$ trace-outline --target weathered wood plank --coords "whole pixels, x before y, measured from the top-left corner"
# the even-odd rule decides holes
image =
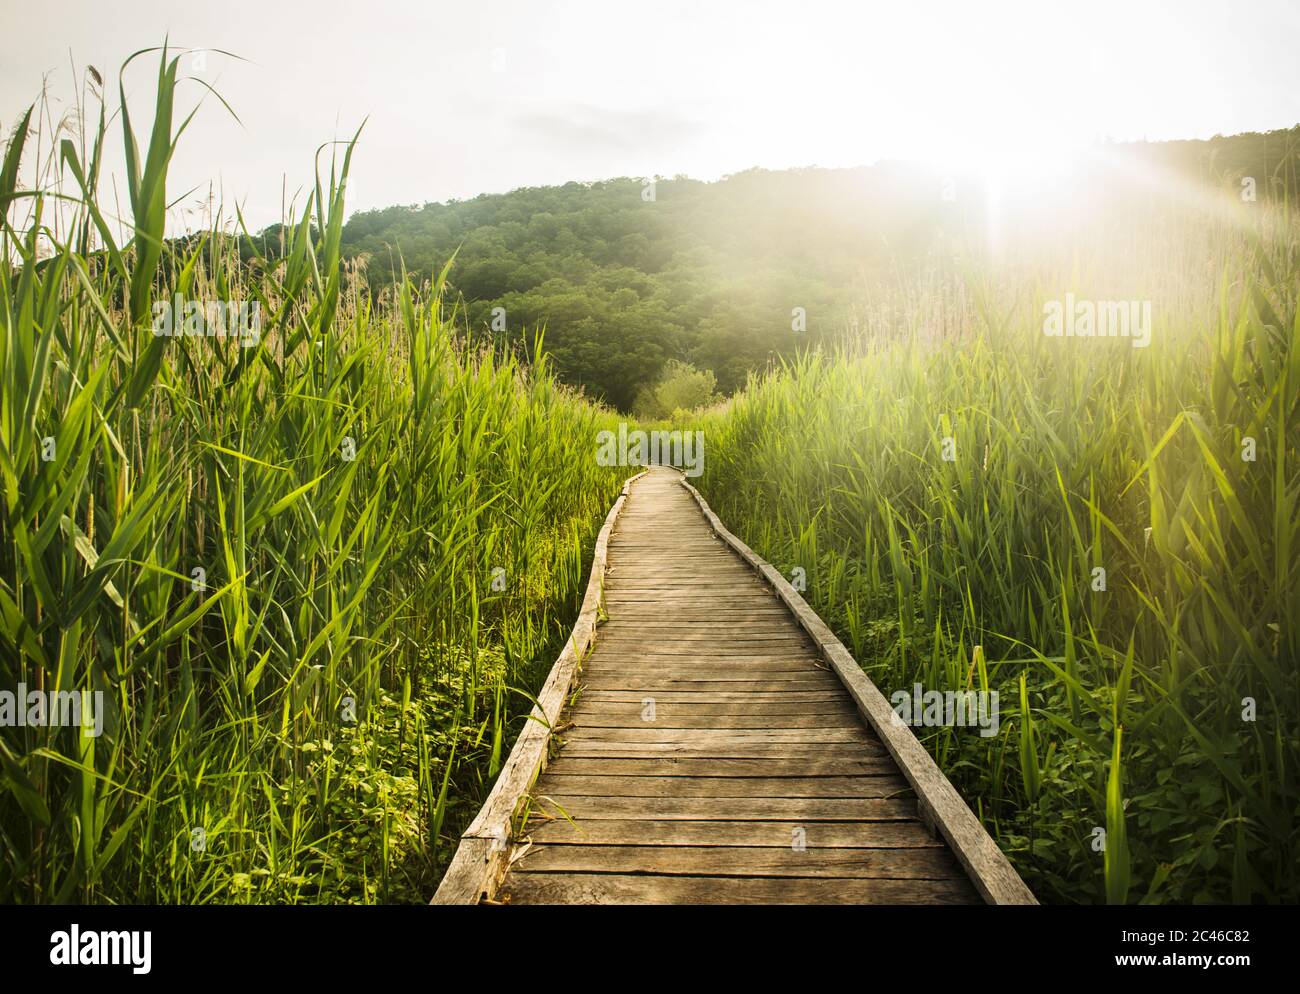
[[[607,676],[597,676],[584,682],[584,686],[594,690],[630,690],[653,696],[663,693],[686,690],[711,691],[744,690],[779,692],[783,690],[829,690],[833,685],[824,679],[807,678],[792,680],[739,675],[735,678],[692,679],[686,676],[615,674]]]
[[[802,847],[709,847],[703,851],[685,846],[534,845],[512,866],[515,873],[607,873],[681,876],[772,877],[905,880],[943,880],[967,882],[951,853],[941,848],[887,849],[820,848],[804,843]]]
[[[663,692],[654,699],[661,705],[668,703],[695,704],[702,705],[716,703],[734,704],[752,702],[756,705],[765,702],[779,703],[818,702],[843,702],[846,698],[841,688],[777,691],[703,691],[678,690]],[[605,702],[642,704],[645,697],[637,691],[588,689],[579,688],[574,694],[575,704]]]
[[[580,738],[565,744],[564,757],[606,757],[651,758],[660,757],[738,759],[767,758],[821,758],[828,754],[828,746],[824,743],[766,743],[758,739],[699,742],[630,742]],[[882,745],[869,743],[835,744],[833,753],[838,757],[857,755],[887,755]]]
[[[862,776],[793,778],[773,778],[644,776],[585,775],[576,773],[546,773],[537,782],[534,792],[551,795],[581,795],[609,797],[690,797],[719,798],[727,797],[830,798],[885,798],[897,796],[909,787],[895,771],[887,773]]]
[[[871,742],[877,740],[864,728],[859,726],[848,728],[766,729],[728,729],[616,728],[580,727],[563,734],[567,742],[600,741],[616,741],[629,743],[660,744],[686,743],[700,745],[731,743],[777,744],[781,743],[826,744]]]
[[[856,712],[843,701],[833,698],[819,701],[791,702],[781,700],[770,702],[691,703],[687,702],[666,702],[655,699],[655,722],[659,723],[670,717],[730,716],[834,715],[847,717],[860,722]],[[601,716],[622,716],[641,721],[645,710],[644,698],[631,702],[602,701],[597,707],[580,701],[567,712],[571,720]]]
[[[720,578],[727,579],[751,579],[753,574],[733,558],[729,560],[719,560],[712,563],[706,561],[659,563],[643,562],[637,565],[608,568],[605,575],[607,584],[612,580],[654,579],[687,580]]]
[[[679,797],[661,798],[547,794],[533,798],[533,809],[538,816],[568,817],[578,822],[611,819],[633,819],[707,821],[717,820],[798,821],[867,821],[916,820],[916,800],[909,798],[823,798]]]
[[[639,689],[648,685],[656,685],[665,690],[681,689],[674,685],[689,684],[717,684],[711,689],[724,690],[761,690],[770,685],[773,691],[800,689],[800,683],[807,689],[831,689],[837,685],[832,672],[811,667],[806,671],[784,671],[767,674],[759,672],[745,672],[741,665],[705,674],[685,660],[682,665],[670,671],[666,666],[662,672],[627,672],[625,667],[598,670],[584,677],[584,684],[593,688],[620,689],[618,684]],[[731,688],[721,685],[729,683],[751,685]],[[632,662],[636,657],[630,654],[626,658]]]
[[[768,595],[758,586],[753,575],[738,577],[728,571],[727,575],[683,577],[665,575],[630,577],[606,577],[605,588],[608,598],[624,598],[638,594],[647,598],[701,596],[711,599],[721,596],[725,597],[737,607],[763,608],[769,604]]]
[[[617,667],[626,670],[634,670],[643,665],[690,667],[700,664],[711,663],[733,669],[741,668],[747,664],[797,672],[810,672],[831,675],[834,671],[813,654],[812,650],[804,646],[793,646],[785,651],[766,646],[759,647],[710,645],[699,649],[691,648],[685,645],[669,648],[654,644],[637,644],[629,640],[616,643],[606,643],[589,657],[587,666]]]
[[[748,662],[755,664],[778,664],[779,669],[832,675],[833,671],[813,655],[810,649],[800,646],[783,653],[771,648],[753,649],[737,646],[730,650],[717,646],[709,647],[705,652],[684,647],[672,648],[626,643],[606,645],[588,660],[588,667],[614,666],[622,670],[638,671],[641,665],[658,664],[664,666],[690,667],[698,663],[713,663],[737,669]]]
[[[773,657],[752,657],[747,655],[699,657],[689,656],[647,656],[641,653],[629,652],[613,656],[605,654],[599,658],[593,657],[585,673],[586,678],[594,680],[627,676],[678,679],[686,677],[704,681],[739,680],[746,682],[762,682],[770,680],[785,682],[813,680],[831,675],[831,671],[819,667],[811,661],[801,666],[798,660],[788,661]],[[632,666],[637,672],[630,674],[625,671]]]
[[[640,638],[659,637],[675,642],[687,638],[698,640],[725,641],[728,635],[742,635],[749,638],[769,639],[775,637],[794,638],[807,641],[807,636],[786,619],[773,615],[765,619],[751,616],[743,630],[738,630],[735,617],[731,613],[700,618],[686,625],[675,613],[664,617],[626,615],[623,620],[611,621],[600,626],[599,635],[610,638],[622,634]]]
[[[715,601],[695,604],[679,604],[670,611],[653,609],[650,605],[639,602],[627,603],[604,624],[617,621],[631,625],[638,624],[667,626],[672,624],[685,625],[697,622],[725,625],[781,621],[780,612],[785,609],[766,603],[726,606]],[[608,597],[605,603],[610,604]]]
[[[798,778],[821,777],[838,777],[897,773],[897,768],[888,756],[843,758],[801,759],[697,759],[670,757],[658,759],[632,759],[619,757],[596,759],[566,755],[562,766],[552,765],[551,770],[563,769],[566,775],[605,776],[690,777]]]
[[[635,635],[626,630],[599,636],[590,659],[625,663],[647,658],[671,659],[682,656],[705,659],[716,658],[734,662],[739,656],[798,664],[798,668],[817,668],[825,672],[834,672],[808,640],[770,633],[748,639],[727,639],[720,633],[712,636],[678,640],[669,636]]]
[[[919,820],[839,822],[627,820],[620,819],[569,821],[561,818],[530,821],[525,840],[552,845],[575,844],[610,845],[791,847],[798,841],[815,848],[944,848],[944,843],[933,836]]]
[[[978,898],[967,881],[845,880],[806,878],[747,878],[596,874],[520,873],[512,875],[509,888],[504,892],[507,903],[574,904],[836,904],[840,905],[909,904],[978,904]]]
[[[786,673],[816,676],[833,676],[833,670],[813,658],[806,650],[798,649],[785,656],[766,649],[761,652],[738,649],[730,653],[711,647],[706,654],[688,651],[668,652],[649,647],[629,646],[608,646],[598,654],[593,654],[588,661],[588,670],[605,672],[610,675],[638,675],[643,667],[647,670],[694,672],[712,668],[731,676],[751,671],[757,679],[766,679],[768,674]]]
[[[828,714],[706,715],[664,715],[657,712],[653,720],[645,720],[634,714],[605,714],[598,712],[570,713],[569,720],[575,728],[615,728],[708,729],[769,730],[804,728],[860,728],[860,719],[854,714]]]
[[[711,592],[690,593],[683,591],[651,595],[625,592],[609,592],[605,599],[606,608],[613,614],[631,610],[641,617],[662,617],[677,611],[704,610],[719,614],[750,608],[767,602],[733,596],[723,592]]]

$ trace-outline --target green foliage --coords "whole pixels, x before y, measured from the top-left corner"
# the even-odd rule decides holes
[[[676,416],[787,357],[725,408],[706,413],[708,498],[769,559],[807,567],[812,599],[884,687],[985,685],[1021,707],[994,741],[932,730],[926,741],[1042,896],[1059,900],[1294,901],[1297,895],[1297,543],[1298,251],[1293,227],[1174,227],[1160,267],[1131,265],[1131,227],[1109,229],[1107,248],[1124,273],[1096,274],[1072,241],[1063,261],[989,274],[948,252],[945,232],[980,230],[988,220],[967,201],[939,201],[936,177],[908,167],[743,173],[716,184],[618,180],[343,217],[352,143],[315,180],[301,218],[236,243],[222,228],[165,242],[168,168],[188,119],[176,109],[177,61],[162,51],[144,150],[127,106],[100,113],[50,154],[78,205],[20,185],[30,113],[9,141],[0,174],[0,686],[104,695],[103,737],[36,725],[0,728],[0,899],[11,902],[424,901],[491,782],[577,610],[590,543],[621,480],[591,458],[596,434],[618,420],[561,382],[626,408],[649,382],[644,410]],[[1054,287],[1113,286],[1125,276],[1162,303],[1159,338],[1147,352],[1098,341],[1066,358],[1022,307]],[[1257,174],[1264,202],[1290,204],[1295,132],[1150,147],[1152,159],[1220,184]],[[263,319],[257,341],[153,335],[153,306],[172,298],[256,301]],[[121,121],[130,239],[118,245],[99,178],[110,120]],[[1089,570],[1106,564],[1112,597],[1089,591]],[[818,353],[859,318],[869,330]],[[1104,859],[1088,843],[1102,824],[1109,835]],[[1240,459],[1243,437],[1258,440],[1258,461]],[[1241,720],[1243,699],[1259,702],[1256,721]]]
[[[127,111],[119,115],[130,158],[131,241],[118,246],[101,213],[98,182],[108,114],[86,128],[87,148],[63,142],[61,165],[82,189],[82,202],[64,214],[55,199],[17,185],[26,132],[18,130],[0,170],[5,265],[0,276],[0,687],[103,693],[106,722],[100,739],[44,724],[0,728],[0,899],[7,902],[426,901],[531,705],[511,688],[537,691],[577,612],[590,545],[622,478],[591,458],[597,432],[615,420],[556,381],[544,357],[525,369],[515,356],[464,341],[455,309],[444,307],[445,269],[421,285],[406,279],[380,303],[359,292],[356,271],[341,262],[343,195],[353,145],[317,180],[301,218],[284,227],[274,258],[213,231],[183,243],[162,241],[167,170],[181,129],[171,124],[177,61],[162,51],[154,129],[140,157]],[[256,301],[262,317],[258,339],[154,335],[149,315],[174,294],[193,301]]]
[[[624,410],[631,410],[639,390],[657,379],[670,358],[714,371],[720,391],[729,394],[743,386],[748,374],[887,317],[883,306],[896,303],[895,276],[929,268],[960,245],[984,240],[991,224],[979,174],[949,174],[910,163],[885,162],[859,169],[748,170],[709,184],[681,177],[656,181],[652,200],[643,180],[626,178],[484,195],[465,201],[393,207],[354,214],[343,229],[342,252],[363,261],[365,277],[375,293],[400,280],[405,270],[431,280],[456,253],[452,287],[464,296],[470,327],[519,346],[542,324],[559,377]],[[1205,140],[1107,147],[1094,166],[1093,180],[1111,202],[1123,192],[1134,209],[1144,210],[1154,197],[1176,194],[1176,182],[1154,191],[1144,172],[1161,169],[1176,178],[1235,191],[1242,175],[1255,178],[1261,203],[1295,194],[1300,129]],[[1031,220],[1052,231],[1059,219],[1040,214],[1037,202],[1026,207]],[[1086,188],[1060,196],[1086,207],[1092,195]],[[273,250],[277,232],[269,231],[264,250]],[[803,331],[794,309],[803,308]],[[942,196],[950,182],[956,196]]]
[[[704,417],[707,456],[701,488],[718,514],[779,569],[805,568],[810,599],[886,693],[902,688],[966,689],[978,677],[1001,695],[1000,735],[989,740],[955,728],[916,729],[1041,899],[1066,902],[1286,902],[1300,898],[1300,709],[1300,636],[1292,619],[1300,615],[1300,451],[1295,426],[1300,415],[1300,237],[1291,212],[1206,200],[1203,212],[1185,206],[1175,215],[1123,209],[1058,233],[1058,250],[972,263],[965,273],[894,303],[903,317],[893,334],[803,359],[754,380],[727,407]],[[1057,339],[1043,335],[1043,301],[1070,289],[1085,298],[1152,298],[1156,329],[1147,349],[1122,338]],[[1092,584],[1098,566],[1108,571],[1104,592]]]
[[[706,407],[717,400],[716,378],[711,370],[699,370],[689,364],[670,359],[657,383],[639,390],[632,409],[638,417],[649,420],[683,417]]]

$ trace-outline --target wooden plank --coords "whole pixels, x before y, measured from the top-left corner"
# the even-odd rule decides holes
[[[584,677],[583,686],[592,694],[617,692],[640,693],[638,701],[671,699],[667,695],[706,691],[739,694],[742,701],[751,694],[765,694],[754,701],[775,700],[781,692],[834,694],[837,688],[814,671],[774,670],[742,666],[728,666],[712,662],[696,667],[686,665],[673,667],[644,665],[644,669],[637,670],[618,665],[603,664],[592,668]],[[659,693],[651,692],[657,686]]]
[[[629,617],[642,618],[671,617],[677,612],[708,611],[717,616],[724,616],[767,606],[770,602],[760,596],[741,596],[722,591],[692,593],[686,591],[664,592],[653,594],[615,590],[608,593],[604,600],[612,615],[630,612]]]
[[[690,743],[700,746],[711,744],[734,743],[776,744],[783,743],[823,744],[868,742],[877,740],[865,729],[860,726],[852,728],[751,730],[741,729],[700,729],[612,728],[584,727],[564,734],[567,742],[598,741],[616,741],[629,743],[656,744]]]
[[[608,569],[605,574],[606,585],[612,580],[687,580],[704,578],[709,579],[717,578],[726,581],[748,581],[754,579],[753,574],[746,565],[737,561],[733,555],[730,559],[654,562],[642,558],[636,564]]]
[[[736,622],[743,618],[746,624],[745,633],[754,635],[794,634],[807,639],[804,632],[792,623],[788,615],[783,617],[775,610],[755,610],[720,614],[710,611],[701,611],[688,621],[675,612],[657,615],[647,612],[626,612],[601,624],[600,632],[624,632],[640,635],[649,634],[660,635],[670,640],[681,634],[694,633],[700,636],[714,636],[736,632]]]
[[[563,765],[552,764],[551,771],[563,770],[565,775],[606,776],[691,777],[800,778],[857,776],[867,774],[897,773],[897,767],[888,756],[843,758],[799,759],[686,759],[671,757],[656,759],[603,758],[594,759],[565,755]]]
[[[588,659],[610,665],[620,665],[630,669],[649,664],[686,666],[701,662],[712,662],[732,668],[740,667],[748,661],[780,669],[809,671],[829,675],[835,672],[807,645],[791,645],[785,649],[766,645],[720,644],[696,643],[665,646],[661,643],[637,643],[629,639],[602,641],[598,643]]]
[[[684,616],[691,612],[709,612],[715,617],[730,617],[766,605],[767,601],[760,602],[750,599],[737,600],[720,593],[712,596],[660,595],[655,597],[613,593],[605,598],[606,610],[613,616],[624,616],[634,619],[651,620],[659,618],[677,617],[679,613]]]
[[[798,702],[777,701],[771,702],[666,702],[655,699],[655,722],[659,723],[670,717],[681,716],[685,717],[714,716],[722,717],[739,716],[835,715],[848,717],[856,721],[861,720],[846,699]],[[597,706],[580,702],[567,712],[571,720],[588,719],[599,716],[620,716],[641,720],[645,709],[644,699],[629,702],[603,701]]]
[[[672,624],[684,625],[699,622],[707,624],[715,623],[719,625],[758,624],[787,620],[780,617],[782,609],[766,604],[742,608],[728,608],[715,603],[711,605],[681,606],[672,611],[654,611],[646,607],[629,605],[615,616],[620,622],[628,625],[643,624],[665,625]],[[614,622],[606,620],[601,627]]]
[[[769,605],[777,601],[771,593],[756,585],[748,585],[737,588],[725,583],[711,587],[656,589],[636,591],[613,585],[608,590],[607,600],[631,601],[640,604],[652,604],[691,600],[707,606],[757,607]]]
[[[799,685],[806,689],[833,689],[839,686],[832,673],[810,667],[805,670],[788,670],[769,673],[745,670],[742,658],[726,668],[717,665],[712,673],[690,664],[690,657],[682,657],[683,665],[667,666],[642,673],[628,665],[593,666],[590,672],[584,675],[584,683],[593,688],[620,681],[637,689],[650,685],[659,686],[665,690],[679,689],[684,684],[714,684],[718,690],[762,690],[769,687],[772,691],[801,689]],[[725,684],[740,685],[728,688]],[[621,689],[616,686],[603,689]]]
[[[780,676],[794,676],[798,679],[767,679],[750,675],[739,674],[734,678],[693,679],[687,676],[640,675],[620,672],[596,676],[584,681],[584,685],[592,689],[617,690],[633,690],[653,696],[659,693],[685,689],[695,689],[703,691],[719,691],[751,688],[756,691],[767,690],[771,691],[807,689],[832,689],[833,682],[818,675],[781,674]]]
[[[644,563],[607,569],[605,575],[606,585],[612,580],[684,580],[721,578],[727,580],[752,580],[753,574],[733,557],[730,561],[711,563],[705,562],[662,564]]]
[[[835,686],[827,689],[778,691],[736,691],[694,692],[686,690],[668,691],[654,697],[660,706],[670,703],[691,704],[746,704],[752,701],[755,706],[761,703],[841,702],[849,700],[842,687]],[[637,691],[617,690],[584,689],[580,688],[575,692],[574,701],[591,703],[604,702],[641,704],[645,697]]]
[[[662,640],[647,633],[633,635],[624,631],[610,631],[600,633],[600,641],[609,646],[614,647],[658,645],[662,652],[673,654],[688,654],[718,650],[726,653],[751,652],[782,653],[810,649],[806,636],[793,631],[786,633],[738,633],[733,637],[725,637],[718,633],[691,633],[673,637],[671,645],[664,645]]]
[[[735,558],[728,558],[732,552],[720,543],[710,549],[687,553],[665,549],[650,543],[641,543],[618,537],[610,546],[619,553],[621,563],[643,567],[668,567],[694,563],[730,568],[736,564]],[[688,536],[675,535],[672,541],[700,544],[701,540]]]
[[[744,666],[748,662],[776,669],[795,670],[830,675],[834,673],[807,645],[790,644],[785,650],[764,644],[740,644],[684,643],[669,648],[659,643],[637,643],[630,639],[600,641],[588,661],[620,666],[634,670],[643,665],[676,666],[690,666],[700,663],[710,663],[734,669]]]
[[[829,690],[842,689],[830,671],[814,667],[810,662],[803,668],[777,668],[779,661],[745,656],[700,658],[685,656],[640,657],[634,654],[616,655],[607,653],[593,659],[583,674],[583,681],[593,686],[613,680],[628,680],[640,683],[651,682],[737,683],[742,685],[729,690],[762,692],[764,684],[782,684],[768,691]],[[786,684],[804,684],[803,688]]]
[[[617,627],[610,625],[600,626],[598,638],[607,642],[635,641],[648,646],[671,650],[679,647],[708,653],[710,646],[748,648],[750,643],[774,641],[794,644],[781,646],[778,651],[782,653],[791,650],[808,658],[816,658],[822,662],[805,635],[801,632],[756,621],[743,622],[724,616],[709,622],[690,622],[658,623],[652,619],[642,619],[620,623]],[[735,638],[730,637],[735,629],[745,625],[753,626],[753,630]],[[674,632],[687,625],[692,634],[688,637],[678,637]]]
[[[575,728],[730,729],[763,730],[806,728],[860,728],[860,718],[853,714],[688,715],[662,715],[656,710],[654,720],[645,720],[635,714],[605,714],[600,712],[570,713],[569,720]]]
[[[613,547],[621,553],[634,553],[643,561],[682,562],[697,560],[725,561],[728,551],[724,544],[711,539],[702,539],[710,543],[710,547],[696,552],[679,552],[666,549],[663,544],[665,536],[661,534],[657,539],[652,540],[642,536],[616,536]],[[675,542],[692,541],[692,537],[674,533],[671,540]]]
[[[652,637],[674,638],[683,630],[682,620],[675,617],[670,621],[659,622],[627,620],[602,624],[598,629],[600,636],[626,635],[643,638]],[[726,640],[736,629],[736,620],[729,617],[713,618],[689,622],[689,629],[696,637]],[[774,617],[767,621],[751,619],[746,624],[745,633],[751,637],[794,634],[807,639],[801,631],[789,624],[787,619]]]
[[[715,532],[766,578],[825,655],[859,707],[866,720],[888,749],[919,796],[923,816],[942,834],[982,897],[991,904],[1037,904],[1034,896],[985,829],[906,724],[899,720],[887,700],[825,623],[775,568],[756,555],[748,546],[726,529],[695,488],[683,479],[679,482],[694,498]]]
[[[718,663],[736,668],[749,660],[754,663],[781,664],[780,668],[789,669],[793,668],[829,675],[834,673],[808,647],[796,646],[785,652],[765,647],[747,648],[743,647],[707,646],[698,649],[685,647],[669,648],[653,645],[636,645],[627,641],[599,643],[589,659],[594,663],[616,664],[633,671],[643,665],[655,662],[666,665],[674,664],[683,666],[693,663]]]
[[[509,903],[570,904],[836,904],[840,905],[951,904],[979,903],[968,881],[843,880],[807,878],[745,878],[599,874],[558,874],[521,872],[513,875],[503,898]]]
[[[654,655],[637,652],[604,652],[592,653],[584,674],[611,676],[620,674],[673,676],[683,674],[699,675],[716,674],[721,677],[731,678],[746,675],[753,681],[782,678],[782,674],[814,674],[829,675],[832,671],[813,660],[800,658],[788,659],[772,656],[755,656],[744,653],[730,656]]]
[[[634,575],[662,575],[691,577],[701,575],[724,574],[741,578],[749,578],[753,575],[746,565],[739,561],[729,549],[721,549],[718,553],[705,557],[686,559],[675,557],[657,559],[647,556],[626,557],[625,561],[607,564],[605,578]],[[621,554],[624,548],[616,543],[613,548]]]
[[[636,819],[706,821],[718,820],[797,821],[879,821],[916,819],[916,800],[909,798],[765,798],[741,797],[706,798],[688,797],[620,797],[556,794],[535,796],[532,810],[539,816],[567,817],[574,820]]]
[[[670,742],[633,742],[586,738],[579,738],[565,743],[563,757],[601,757],[658,758],[662,757],[737,759],[768,758],[820,758],[829,754],[826,743],[765,743],[761,739]],[[858,755],[887,755],[882,744],[866,742],[834,745],[833,754],[840,758]]]
[[[733,558],[729,561],[722,559],[712,561],[702,560],[687,562],[672,560],[654,561],[642,556],[636,556],[635,563],[624,567],[616,566],[606,569],[604,576],[606,583],[643,576],[699,585],[711,585],[716,579],[747,586],[758,582],[758,578],[745,564]]]
[[[683,876],[770,877],[899,880],[943,880],[967,882],[951,853],[941,848],[894,849],[794,847],[731,847],[715,846],[702,849],[677,846],[541,845],[533,845],[511,866],[514,873],[605,873]]]
[[[934,837],[919,820],[855,822],[739,821],[623,820],[618,819],[570,821],[561,818],[532,821],[527,827],[525,841],[555,845],[575,844],[616,845],[763,847],[789,847],[799,840],[811,848],[944,848],[944,843]]]
[[[607,574],[605,578],[606,589],[611,594],[626,594],[631,591],[643,591],[652,594],[661,591],[682,594],[698,594],[711,597],[722,592],[733,597],[744,596],[760,603],[768,594],[753,573],[736,573],[729,570],[724,573],[705,575],[695,573],[690,576],[662,576],[643,578],[623,577],[616,574]]]
[[[593,687],[611,682],[623,681],[638,687],[649,683],[664,684],[664,689],[671,689],[667,683],[738,684],[730,688],[719,686],[721,690],[761,692],[766,685],[773,685],[768,692],[808,690],[835,690],[833,676],[817,669],[780,669],[756,665],[743,658],[728,661],[713,659],[696,662],[688,657],[681,657],[678,661],[663,659],[653,661],[637,661],[636,665],[629,665],[623,661],[596,661],[583,675],[584,684]]]
[[[816,667],[813,663],[789,662],[761,657],[756,659],[748,656],[698,658],[690,656],[635,657],[631,655],[623,656],[606,653],[592,659],[583,675],[595,679],[615,678],[621,676],[678,679],[685,677],[706,681],[737,680],[755,684],[776,679],[783,682],[814,681],[830,675],[829,671]]]
[[[793,647],[785,655],[771,648],[753,649],[706,646],[697,650],[685,648],[665,650],[653,645],[641,646],[625,643],[603,643],[589,657],[588,663],[591,670],[600,669],[608,675],[618,672],[633,675],[673,670],[696,672],[711,668],[724,672],[730,677],[752,671],[756,681],[783,673],[813,676],[830,676],[834,681],[834,671],[804,647]]]
[[[763,625],[773,623],[787,624],[789,611],[780,606],[758,606],[752,608],[721,611],[713,607],[685,609],[668,614],[656,615],[650,612],[639,612],[631,609],[619,615],[617,619],[610,619],[602,622],[598,630],[618,623],[631,628],[638,624],[657,624],[666,626],[671,623],[682,625],[699,623],[721,627],[728,627],[740,624]]]
[[[711,776],[707,777],[586,775],[575,773],[548,773],[539,778],[534,793],[550,795],[583,795],[613,797],[712,798],[737,797],[770,798],[885,798],[898,796],[908,788],[905,780],[894,771],[889,773],[860,776],[791,778],[767,778]]]

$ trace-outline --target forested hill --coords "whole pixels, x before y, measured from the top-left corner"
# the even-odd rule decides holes
[[[981,230],[981,198],[943,196],[950,177],[911,164],[883,163],[856,169],[749,170],[710,184],[682,177],[653,183],[631,178],[519,190],[461,201],[395,207],[355,214],[344,227],[344,253],[364,260],[372,289],[393,281],[404,264],[418,279],[427,279],[457,251],[451,284],[465,299],[471,329],[517,343],[544,324],[546,345],[562,378],[621,408],[673,358],[715,371],[719,389],[729,392],[743,383],[747,371],[843,328],[877,281],[929,258],[939,238]],[[1243,176],[1256,176],[1261,200],[1280,187],[1294,191],[1298,129],[1194,141],[1110,146],[1115,150],[1202,182],[1231,185]],[[806,332],[793,330],[795,307],[806,312]]]

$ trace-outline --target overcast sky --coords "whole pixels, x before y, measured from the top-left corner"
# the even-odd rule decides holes
[[[101,69],[114,93],[118,66],[131,52],[170,39],[176,47],[230,50],[246,63],[211,54],[182,61],[183,70],[216,86],[243,120],[240,127],[211,99],[190,129],[173,170],[172,194],[213,179],[228,202],[239,199],[255,228],[279,219],[282,180],[297,189],[309,179],[312,154],[319,143],[349,134],[368,116],[355,166],[352,205],[359,208],[460,198],[524,186],[611,177],[686,174],[707,179],[754,166],[856,165],[887,156],[976,163],[984,156],[1044,154],[1104,135],[1117,139],[1195,137],[1300,124],[1300,2],[1156,2],[997,3],[992,0],[864,2],[581,2],[246,0],[194,3],[153,0],[0,0],[0,125],[7,133],[48,74],[51,93],[66,99],[72,92],[69,59]],[[128,92],[148,102],[156,63],[139,60],[127,76]]]

